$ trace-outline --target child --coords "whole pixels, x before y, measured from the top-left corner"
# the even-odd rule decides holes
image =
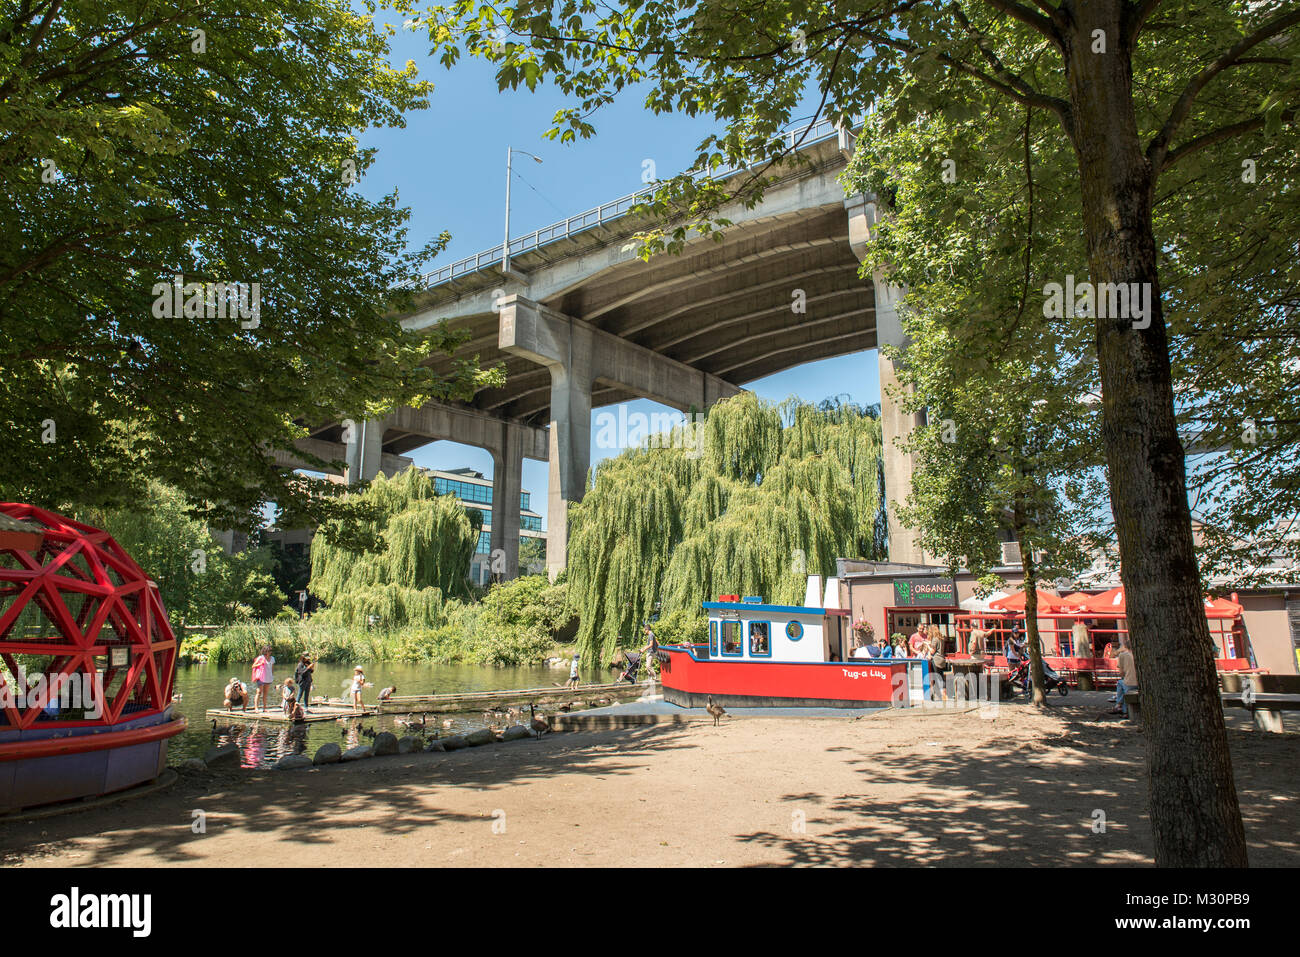
[[[362,690],[366,683],[366,679],[362,666],[355,666],[354,672],[350,688],[354,710],[362,710],[363,706],[361,696]]]
[[[282,706],[286,716],[293,717],[294,707],[296,703],[297,694],[293,679],[285,679],[282,688]]]
[[[379,701],[387,701],[394,695],[397,689],[396,684],[385,688],[380,691],[379,696]]]

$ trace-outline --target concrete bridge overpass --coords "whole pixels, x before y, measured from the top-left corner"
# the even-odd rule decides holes
[[[510,269],[503,269],[501,245],[429,274],[404,327],[417,331],[443,321],[470,334],[459,353],[506,367],[506,385],[481,391],[468,403],[399,410],[379,420],[315,430],[305,446],[324,458],[345,460],[349,477],[363,480],[410,464],[404,454],[431,441],[446,439],[486,449],[494,456],[494,503],[518,500],[523,457],[549,461],[548,569],[555,574],[567,559],[567,505],[581,499],[590,462],[591,409],[641,397],[684,411],[702,411],[754,380],[811,361],[902,341],[894,287],[859,278],[859,254],[877,211],[866,196],[846,197],[837,179],[851,154],[851,134],[824,123],[789,134],[802,139],[801,162],[780,173],[753,210],[736,204],[719,214],[732,222],[720,242],[696,237],[680,254],[638,259],[630,239],[647,221],[626,214],[641,194],[634,194],[510,241]],[[899,496],[910,481],[910,465],[892,443],[915,424],[882,394],[887,490]],[[517,573],[518,509],[493,509],[492,548],[504,550],[507,578]],[[920,561],[912,536],[890,516],[890,557],[897,561]],[[890,361],[880,358],[882,392],[897,381]],[[452,358],[438,357],[430,365],[449,370]]]

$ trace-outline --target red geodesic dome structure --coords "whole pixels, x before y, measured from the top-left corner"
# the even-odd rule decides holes
[[[0,692],[0,728],[96,727],[163,712],[170,705],[178,645],[155,583],[108,533],[30,504],[0,503],[0,513],[40,531],[38,545],[32,536],[0,536]],[[74,694],[31,701],[31,684],[39,673],[46,684],[77,685],[95,697],[89,702]],[[25,677],[28,688],[19,687],[18,675]]]

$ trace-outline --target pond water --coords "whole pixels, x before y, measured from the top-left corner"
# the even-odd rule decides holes
[[[248,685],[252,664],[227,664],[221,667],[208,664],[184,666],[177,669],[174,691],[182,699],[174,703],[174,711],[189,719],[188,731],[169,740],[168,761],[173,764],[190,757],[200,757],[215,744],[238,743],[245,767],[270,767],[282,756],[297,753],[313,754],[319,746],[331,740],[346,748],[372,740],[360,735],[361,727],[392,731],[400,737],[406,732],[394,722],[395,715],[379,715],[343,722],[327,721],[292,726],[274,722],[244,723],[235,738],[213,738],[206,710],[222,706],[224,688],[231,676],[238,676]],[[381,688],[395,684],[400,695],[411,695],[544,687],[563,682],[568,676],[567,661],[563,667],[496,668],[472,665],[440,665],[389,663],[363,663],[368,681],[374,684],[363,693],[363,703],[373,706]],[[346,692],[355,663],[339,664],[317,663],[312,694],[346,699]],[[440,714],[438,718],[438,733],[444,736],[483,727],[481,712]],[[292,663],[276,663],[269,707],[279,707],[279,684],[292,675]],[[612,674],[583,672],[583,683],[613,680]],[[441,727],[444,720],[452,722],[449,728]],[[220,719],[217,724],[233,723]]]

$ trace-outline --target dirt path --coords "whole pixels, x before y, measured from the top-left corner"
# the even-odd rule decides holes
[[[736,719],[727,724],[565,734],[450,753],[398,756],[312,770],[187,773],[168,791],[120,805],[0,828],[0,856],[8,865],[391,866],[724,866],[802,864],[970,865],[1150,863],[1140,731],[1096,716],[1100,705],[1075,695],[1045,716],[1006,706],[993,721],[975,714],[889,712],[861,719]],[[1255,866],[1300,866],[1300,735],[1266,735],[1234,727],[1230,737],[1252,860]],[[206,812],[207,833],[191,833],[194,810]],[[1097,810],[1105,813],[1105,833],[1092,830]]]

